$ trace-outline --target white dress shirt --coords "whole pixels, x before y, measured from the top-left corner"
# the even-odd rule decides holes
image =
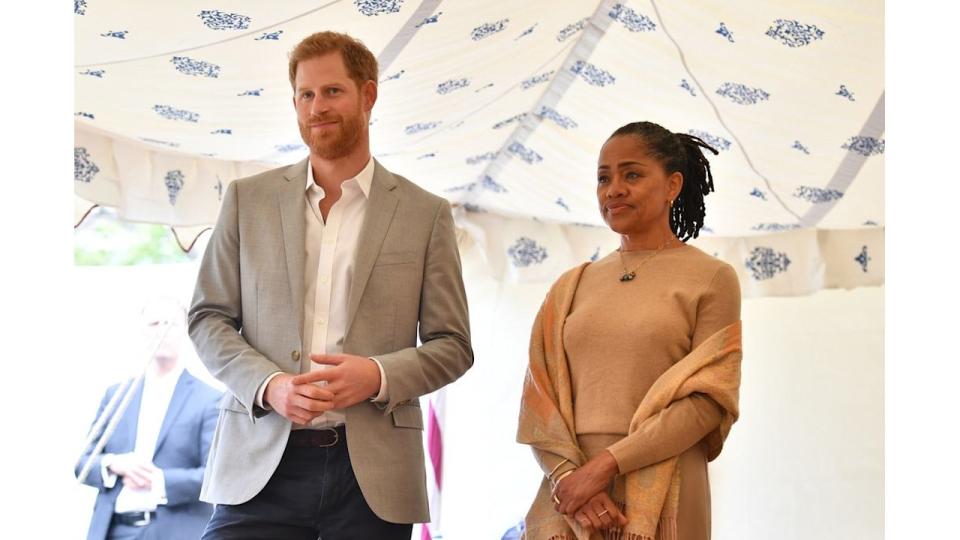
[[[341,197],[330,207],[325,221],[322,216],[319,205],[326,193],[314,180],[311,164],[307,162],[305,229],[304,313],[303,344],[308,354],[343,354],[343,341],[346,333],[348,296],[352,283],[355,258],[374,174],[374,161],[372,157],[357,176],[341,183]],[[309,427],[322,428],[345,424],[345,413],[341,410],[330,410],[313,420]],[[381,363],[373,358],[380,370],[381,380],[380,390],[373,401],[386,401],[387,383]],[[267,408],[263,402],[263,394],[269,381],[282,372],[278,371],[267,378],[257,391],[257,405]],[[311,362],[311,372],[331,367]]]
[[[136,438],[133,453],[143,461],[152,463],[161,427],[178,380],[183,370],[183,366],[178,366],[166,374],[159,376],[150,371],[144,377],[142,394],[136,429]],[[151,479],[151,489],[143,490],[121,486],[115,504],[114,513],[153,511],[158,505],[166,504],[165,478],[161,469]],[[105,454],[101,461],[101,471],[104,486],[109,489],[116,484],[117,476],[108,470],[109,465],[113,460],[114,454]]]

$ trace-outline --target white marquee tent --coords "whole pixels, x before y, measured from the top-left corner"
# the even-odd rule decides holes
[[[549,2],[355,0],[345,1],[230,2],[228,11],[202,8],[190,1],[149,4],[100,0],[77,0],[76,11],[76,113],[75,184],[80,215],[93,203],[117,208],[124,219],[171,224],[187,243],[215,220],[224,183],[254,171],[303,159],[306,151],[297,131],[286,72],[286,54],[301,37],[318,29],[333,28],[359,36],[377,54],[381,66],[380,97],[371,120],[374,152],[384,164],[461,206],[459,222],[485,250],[493,273],[540,281],[610,248],[611,235],[602,228],[593,193],[595,163],[600,145],[618,125],[648,118],[677,131],[698,134],[721,152],[712,160],[717,190],[710,198],[702,245],[739,269],[746,296],[806,294],[824,288],[883,283],[883,20],[880,2],[598,2],[592,0]]]
[[[735,266],[746,298],[743,318],[764,328],[747,339],[746,371],[754,350],[775,353],[789,342],[779,365],[745,372],[744,382],[783,391],[743,396],[762,407],[779,402],[743,440],[758,444],[774,432],[788,455],[781,478],[752,476],[745,481],[758,498],[716,501],[716,534],[767,530],[734,516],[767,512],[769,521],[800,523],[805,503],[834,516],[814,525],[841,538],[868,537],[880,530],[882,471],[880,310],[884,272],[884,19],[882,2],[870,0],[792,2],[747,0],[663,1],[341,0],[124,2],[117,0],[75,0],[75,183],[77,224],[94,205],[115,208],[121,219],[171,225],[185,248],[215,221],[224,187],[231,180],[306,157],[292,108],[286,54],[304,35],[327,28],[360,37],[380,62],[380,95],[371,120],[372,151],[383,164],[454,203],[468,283],[478,365],[449,395],[444,510],[438,528],[449,538],[496,538],[521,517],[537,475],[525,449],[511,447],[512,416],[504,427],[469,417],[497,434],[497,456],[517,463],[516,483],[475,478],[454,437],[471,435],[448,424],[470,415],[467,401],[481,395],[503,402],[502,414],[515,414],[529,322],[548,284],[566,268],[611,251],[618,239],[601,224],[594,195],[596,157],[603,141],[618,125],[644,119],[705,139],[720,152],[711,159],[717,192],[708,196],[706,226],[694,244]],[[788,449],[790,436],[775,419],[794,416],[840,441],[853,424],[841,414],[827,429],[786,403],[802,388],[818,392],[836,383],[869,380],[865,394],[834,405],[855,409],[867,440],[836,442],[843,458],[830,466],[822,456]],[[799,501],[812,495],[794,465],[865,502],[859,510],[837,509],[832,499]],[[736,465],[718,466],[715,489],[730,495],[757,456],[745,450]],[[476,512],[471,497],[499,497],[508,504]],[[805,336],[804,327],[827,329],[823,336]],[[812,346],[818,339],[831,344],[830,353]],[[486,372],[481,362],[504,363]],[[805,371],[783,359],[805,362]]]

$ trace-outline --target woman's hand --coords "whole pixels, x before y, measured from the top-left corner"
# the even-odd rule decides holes
[[[583,527],[588,530],[593,530],[608,529],[616,525],[622,527],[626,525],[628,521],[605,491],[602,491],[588,500],[586,504],[576,511],[573,518]]]
[[[619,471],[618,464],[610,452],[605,450],[574,471],[563,478],[556,484],[553,490],[554,501],[560,501],[554,506],[557,511],[574,518],[574,513],[584,505],[590,498],[606,489]]]

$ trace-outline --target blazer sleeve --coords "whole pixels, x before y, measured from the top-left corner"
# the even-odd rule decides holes
[[[257,389],[272,373],[283,370],[252,347],[240,333],[243,323],[241,296],[239,218],[239,198],[237,182],[231,182],[226,190],[217,223],[201,263],[191,307],[188,314],[188,331],[199,357],[212,375],[223,383],[248,411],[253,421]]]
[[[388,413],[404,402],[432,392],[457,379],[472,366],[474,357],[470,341],[467,301],[461,271],[461,264],[451,210],[448,201],[442,200],[437,206],[425,259],[419,311],[419,334],[421,345],[378,356],[388,383],[388,401],[384,407]]]
[[[607,448],[617,461],[621,474],[647,466],[680,454],[692,447],[719,426],[723,413],[722,407],[705,394],[695,393],[687,397],[675,401],[656,415],[641,423],[637,430]],[[698,302],[697,315],[691,346],[694,349],[715,333],[740,319],[740,294],[739,281],[733,268],[725,263],[715,274]]]
[[[208,399],[203,402],[203,409],[199,419],[200,424],[196,432],[198,466],[189,468],[167,468],[163,470],[167,501],[167,506],[171,506],[194,503],[198,502],[206,463],[218,415],[216,404],[220,397],[218,393],[213,399]]]

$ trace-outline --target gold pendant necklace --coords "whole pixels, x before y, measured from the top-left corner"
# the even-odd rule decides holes
[[[672,238],[657,248],[657,250],[650,256],[644,259],[635,267],[631,270],[627,270],[623,257],[623,252],[621,248],[617,249],[623,271],[623,273],[619,279],[620,282],[628,282],[633,280],[636,278],[637,272],[642,266],[652,259],[671,243],[673,239]]]

